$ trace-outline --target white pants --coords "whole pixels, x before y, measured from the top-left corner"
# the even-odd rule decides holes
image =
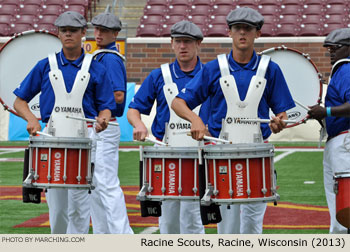
[[[230,209],[227,209],[227,205],[221,205],[220,209],[222,220],[218,225],[218,234],[261,234],[263,229],[263,220],[267,205],[266,203],[256,202],[257,203],[234,204],[230,205]]]
[[[204,234],[205,232],[204,227],[201,220],[200,213],[200,206],[198,201],[182,200],[164,200],[161,206],[162,214],[159,218],[160,234]]]
[[[89,229],[90,217],[90,207],[88,203],[89,194],[87,190],[73,189],[48,189],[46,193],[46,198],[49,209],[49,217],[51,232],[53,234],[78,233],[88,233]],[[90,137],[94,129],[88,127],[89,135]]]
[[[334,192],[334,180],[333,176],[338,172],[350,172],[350,133],[342,134],[335,137],[328,141],[325,146],[323,162],[324,170],[324,185],[326,197],[330,215],[330,228],[329,232],[334,234],[341,233],[347,233],[347,229],[339,223],[336,219],[336,196]]]
[[[114,234],[134,234],[130,226],[123,192],[120,186],[120,182],[118,176],[119,150],[120,134],[120,126],[108,126],[107,129],[100,133],[96,134],[96,155],[93,179],[93,183],[95,187],[91,194],[91,214],[93,229],[93,233],[99,234],[103,233]]]

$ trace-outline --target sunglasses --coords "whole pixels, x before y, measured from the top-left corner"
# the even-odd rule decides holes
[[[329,52],[334,52],[343,47],[343,45],[334,45],[332,46],[328,46],[327,49]]]

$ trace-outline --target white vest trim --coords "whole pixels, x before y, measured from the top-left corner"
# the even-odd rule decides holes
[[[126,60],[125,56],[124,56],[120,53],[114,50],[108,49],[100,49],[93,52],[93,58],[95,58],[98,54],[105,53],[111,53],[115,54],[120,57],[123,61],[127,61]]]
[[[242,101],[240,98],[236,83],[234,77],[230,72],[227,59],[225,54],[218,55],[218,62],[222,76],[220,79],[220,85],[227,104],[227,113],[225,118],[222,123],[222,129],[220,133],[220,137],[236,143],[245,143],[262,142],[262,138],[259,123],[247,123],[238,121],[241,118],[257,118],[258,107],[266,85],[265,75],[270,61],[270,57],[266,55],[261,56],[256,75],[252,77],[245,99]]]
[[[198,146],[200,142],[193,140],[191,136],[187,136],[185,133],[179,134],[176,133],[189,132],[191,128],[191,124],[187,121],[178,116],[171,108],[171,104],[173,100],[179,93],[177,85],[173,81],[171,75],[169,64],[161,64],[161,69],[164,82],[163,91],[169,108],[170,116],[169,122],[166,125],[165,129],[165,133],[163,141],[169,145],[173,147],[192,146]],[[193,110],[197,114],[199,113],[200,105]]]
[[[84,115],[82,104],[83,97],[90,78],[89,70],[92,59],[93,58],[91,54],[85,54],[81,69],[77,73],[72,89],[70,93],[67,92],[62,73],[58,67],[56,55],[51,53],[48,57],[51,71],[49,73],[50,80],[55,96],[55,104],[48,123],[48,132],[57,137],[88,137],[86,122],[70,119],[65,116],[69,115],[82,117],[86,117]]]

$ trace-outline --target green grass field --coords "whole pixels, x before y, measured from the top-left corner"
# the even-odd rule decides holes
[[[278,192],[281,202],[285,202],[299,204],[304,204],[316,206],[326,206],[326,202],[323,187],[322,162],[323,152],[295,152],[275,163],[275,168],[277,172],[277,183],[279,187]],[[50,233],[50,229],[46,227],[30,228],[26,227],[14,228],[14,226],[27,220],[48,212],[47,203],[37,204],[26,204],[19,200],[8,200],[0,197],[0,234],[22,233],[23,234],[41,234]],[[139,182],[139,173],[138,169],[139,163],[139,151],[134,151],[126,152],[120,151],[119,176],[122,186],[137,186]],[[19,186],[22,182],[22,178],[23,162],[0,162],[0,186]],[[314,229],[264,229],[264,233],[272,234],[305,233],[319,234],[328,232],[326,228]],[[5,158],[23,158],[23,151],[5,154],[0,148],[0,159]],[[275,147],[290,146],[317,146],[316,143],[278,143]],[[10,143],[8,142],[0,142],[0,146],[10,146],[15,144],[22,146],[27,144],[23,142]],[[141,233],[145,228],[133,227],[134,233]],[[206,228],[206,233],[216,233],[216,228]],[[125,146],[138,145],[138,143],[121,143]],[[277,149],[276,156],[284,153]],[[313,181],[313,183],[305,183],[305,181]],[[132,212],[136,210],[128,210]]]

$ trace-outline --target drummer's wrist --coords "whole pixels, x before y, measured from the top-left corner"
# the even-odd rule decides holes
[[[332,116],[331,111],[331,107],[326,107],[326,113],[327,117],[331,117]]]

